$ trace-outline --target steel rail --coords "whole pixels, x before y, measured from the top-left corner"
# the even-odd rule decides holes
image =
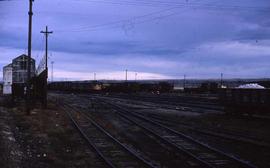
[[[152,119],[161,124],[171,125],[174,124],[180,125],[194,132],[201,134],[213,136],[237,142],[250,144],[258,147],[269,148],[270,150],[270,144],[254,138],[250,137],[242,137],[245,135],[238,135],[230,133],[224,132],[216,132],[209,130],[200,130],[200,128],[195,128],[188,124],[184,123],[178,122],[174,120],[169,119],[165,119],[164,117],[153,114],[145,114],[140,112],[136,112],[137,114],[142,115],[151,119]],[[136,100],[132,101],[134,100],[128,101],[130,100],[123,100],[115,97],[116,101],[123,101],[129,104],[135,104],[139,103]],[[162,106],[156,105],[158,106],[153,106],[156,107],[169,109],[173,109],[173,108]],[[135,103],[134,103],[135,101],[137,102]],[[144,105],[147,106],[149,105]]]
[[[218,104],[207,104],[207,102],[198,102],[200,103],[199,105],[197,101],[196,103],[198,104],[189,103],[191,102],[186,102],[186,100],[184,100],[184,102],[173,101],[169,101],[165,98],[163,97],[159,97],[143,96],[139,96],[133,95],[132,97],[128,97],[129,99],[141,100],[145,100],[149,102],[158,103],[165,103],[171,105],[179,105],[189,107],[201,108],[204,109],[215,110],[219,111],[224,109],[223,108],[218,106]],[[109,97],[124,98],[128,98],[126,97],[128,96],[115,95],[117,96],[111,96]],[[177,100],[176,98],[175,100]]]
[[[173,153],[174,154],[176,154],[175,151],[176,146],[170,142],[163,138],[157,134],[153,132],[147,128],[144,127],[140,125],[136,122],[132,120],[131,120],[125,116],[123,115],[122,117],[127,121],[131,122],[132,123],[138,127],[142,128],[141,129],[145,131],[144,133],[147,135],[146,132],[148,132],[150,132],[151,135],[149,136],[153,136],[153,135],[159,138],[158,142],[159,141],[162,140],[164,144],[165,145],[161,145],[161,147],[165,148],[164,149],[169,151]],[[182,167],[185,164],[187,165],[185,166],[194,167],[194,165],[201,165],[197,163],[197,164],[192,161],[194,163],[190,164],[192,162],[186,161],[185,162],[185,163],[181,163]],[[166,143],[168,145],[169,143],[170,147],[166,147]],[[204,164],[204,167],[210,167],[210,165],[205,166]],[[123,114],[117,114],[121,116]]]
[[[84,113],[81,112],[82,115],[87,118],[90,122],[91,123],[103,133],[120,146],[127,152],[130,154],[140,162],[147,167],[154,168],[156,167],[143,158],[136,153],[131,150],[124,145],[118,140],[111,135],[104,129],[93,120],[89,116]],[[96,150],[100,151],[98,153],[102,156],[103,160],[106,160],[106,164],[108,161],[110,165],[111,166],[115,167],[111,161],[109,161],[109,159],[104,156],[100,150],[97,149],[99,148],[95,146],[95,150]],[[67,106],[73,111],[75,111],[75,109],[68,104],[65,104],[65,106]],[[75,121],[75,122],[82,132],[83,132],[71,115],[69,112],[69,114],[70,116],[73,121]],[[85,133],[83,134],[90,140]],[[94,145],[93,142],[92,144]]]
[[[82,136],[88,143],[96,152],[99,156],[108,166],[112,168],[116,168],[102,153],[98,148],[88,137],[80,127],[78,124],[71,115],[70,112],[68,112],[63,105],[61,105],[62,107],[68,115],[70,120],[71,120],[75,127],[79,132]]]
[[[222,108],[224,107],[211,107],[214,105],[209,105],[203,104],[205,105],[199,105],[190,103],[178,102],[173,102],[169,101],[159,100],[159,98],[156,98],[156,100],[152,100],[155,98],[151,98],[136,96],[131,97],[121,96],[104,96],[96,95],[92,97],[100,97],[109,98],[122,99],[126,101],[138,101],[151,103],[155,104],[159,104],[160,108],[161,107],[167,108],[164,106],[174,106],[179,107],[179,106],[190,109],[193,108],[193,111],[191,112],[196,112],[203,111],[207,111],[205,110],[219,112],[225,109]],[[171,109],[170,107],[169,109]],[[200,112],[201,113],[203,112]]]
[[[133,120],[129,117],[124,114],[120,113],[122,112],[117,112],[119,115],[131,122],[135,124],[141,128],[149,132],[160,139],[161,140],[166,143],[175,148],[176,148],[182,152],[186,154],[192,158],[199,162],[205,167],[210,168],[214,168],[213,166],[201,159],[196,157],[196,156],[184,149],[180,148],[171,142],[161,136],[150,129]]]
[[[192,109],[192,107],[183,106],[179,107],[179,105],[174,105],[158,104],[155,102],[153,102],[147,101],[148,104],[141,104],[145,102],[143,102],[139,100],[131,99],[127,100],[127,99],[120,98],[110,97],[110,99],[115,99],[115,101],[119,101],[124,102],[129,104],[142,103],[140,104],[146,106],[150,107],[168,109],[174,110],[185,111],[193,113],[205,113],[201,111],[203,110],[198,111],[196,108],[196,110]],[[203,109],[204,112],[207,109]]]
[[[224,132],[216,132],[209,130],[198,130],[201,129],[197,127],[197,128],[185,123],[183,123],[172,120],[162,118],[162,116],[152,115],[154,114],[148,114],[146,115],[140,112],[135,112],[138,114],[154,120],[159,123],[162,124],[173,125],[171,124],[177,125],[175,124],[180,125],[186,129],[190,130],[191,131],[196,132],[200,134],[204,134],[206,135],[218,137],[223,139],[227,139],[233,141],[239,142],[242,143],[247,143],[256,146],[270,149],[270,144],[268,143],[266,143],[256,139],[248,137],[242,137],[241,135],[231,134]]]
[[[100,100],[103,102],[108,104],[118,110],[119,115],[121,110],[122,114],[122,117],[124,114],[127,118],[127,114],[148,122],[153,124],[154,125],[164,129],[170,132],[186,139],[211,151],[217,153],[217,154],[234,161],[244,167],[253,168],[257,167],[247,162],[226,153],[220,150],[216,149],[196,140],[191,137],[184,134],[176,131],[166,126],[156,122],[152,120],[139,115],[132,111],[124,109],[124,108],[118,105],[99,99]],[[211,165],[208,167],[216,167],[214,166],[213,166],[207,162],[199,158],[191,153],[187,151],[185,152],[199,161],[202,161],[202,163],[207,163],[204,165]],[[129,116],[128,118],[130,118]]]
[[[250,144],[256,146],[270,149],[270,144],[253,138],[251,137],[243,137],[243,135],[239,135],[223,132],[214,132],[210,130],[198,130],[201,128],[195,128],[188,124],[180,122],[178,122],[174,120],[166,119],[161,116],[156,115],[152,114],[146,114],[139,112],[134,112],[138,114],[149,118],[152,119],[161,124],[172,125],[172,121],[175,124],[179,125],[179,124],[187,129],[191,130],[191,131],[206,135],[213,136],[237,142]],[[129,104],[136,104],[140,101],[132,100],[124,100],[120,98],[112,98],[116,101],[123,101]],[[154,106],[154,104],[152,104],[151,107],[156,107],[169,109],[173,109],[173,108],[162,106],[156,105],[158,106]],[[151,105],[144,105],[146,106],[150,106]]]

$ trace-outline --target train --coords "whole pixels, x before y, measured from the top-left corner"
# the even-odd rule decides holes
[[[63,82],[52,82],[48,84],[48,89],[54,91],[62,91],[86,93],[93,92],[99,93],[104,92],[121,92],[125,93],[148,92],[153,92],[157,93],[162,92],[169,92],[173,90],[173,84],[171,84],[167,82],[145,83],[133,82],[101,82],[95,81],[91,82],[85,81],[65,81]]]
[[[250,114],[248,115],[257,114],[270,114],[270,89],[253,89],[233,88],[228,88],[226,89],[220,89],[219,92],[219,98],[220,102],[224,107],[226,113],[229,114]]]
[[[219,103],[225,110],[226,114],[262,114],[266,113],[270,114],[270,89],[263,89],[225,88],[218,88],[218,85],[214,83],[208,84],[203,84],[199,87],[190,89],[186,88],[184,93],[188,93],[192,94],[197,93],[210,93],[217,96]],[[52,91],[61,91],[75,93],[129,93],[144,92],[161,93],[165,93],[174,92],[174,87],[172,83],[166,82],[157,82],[153,83],[141,82],[115,82],[83,81],[64,81],[60,82],[52,82],[48,84],[48,89]]]

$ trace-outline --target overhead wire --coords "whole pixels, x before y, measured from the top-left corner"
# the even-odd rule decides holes
[[[99,24],[90,26],[84,26],[71,29],[67,30],[68,29],[64,29],[60,30],[62,29],[57,30],[57,29],[54,31],[61,32],[65,32],[66,30],[70,32],[75,31],[75,32],[80,31],[85,31],[93,29],[100,28],[108,26],[121,24],[127,22],[131,21],[131,20],[133,21],[141,19],[148,17],[154,16],[161,13],[168,11],[170,11],[177,8],[173,7],[173,8],[165,9],[150,13],[143,15],[138,16],[127,19],[126,19],[115,21]]]
[[[230,10],[231,9],[250,10],[269,11],[270,7],[258,6],[250,6],[230,5],[226,5],[222,4],[218,5],[212,4],[206,4],[195,2],[197,3],[187,1],[185,2],[176,2],[168,1],[170,2],[158,1],[138,1],[120,0],[115,1],[109,0],[76,0],[77,2],[79,1],[93,3],[113,4],[114,5],[125,5],[138,6],[157,7],[177,7],[181,6],[186,7],[191,7],[206,8],[218,9],[218,10],[222,9],[226,9]]]
[[[181,12],[182,11],[178,11],[173,14],[172,13],[168,14],[165,16],[161,16],[158,14],[161,14],[167,12],[174,11],[172,10],[183,8],[181,7],[171,7],[169,8],[160,10],[146,14],[129,18],[130,19],[125,19],[116,21],[93,25],[82,26],[70,29],[62,29],[54,30],[60,33],[67,32],[77,32],[90,31],[103,30],[109,28],[120,28],[124,26],[122,25],[127,23],[130,24],[137,24],[144,23],[148,21],[164,18],[171,16],[177,13]],[[156,15],[158,15],[160,16],[155,17]],[[146,17],[146,20],[142,20],[145,19]],[[108,27],[109,26],[111,27]]]
[[[70,32],[75,32],[94,31],[110,29],[117,28],[134,27],[134,25],[149,22],[154,20],[163,19],[177,14],[183,11],[178,11],[170,13],[165,12],[170,12],[177,9],[184,8],[186,4],[190,5],[192,3],[181,3],[181,6],[175,6],[165,9],[160,10],[155,12],[126,19],[110,22],[94,25],[88,25],[80,26],[69,29],[62,29],[54,30],[59,33]],[[214,1],[209,2],[205,3],[196,3],[198,6],[198,4],[211,7],[217,7],[221,5],[216,4],[212,4],[216,2],[216,1],[212,2]],[[132,2],[130,1],[126,1],[121,0],[112,3],[118,4],[119,2]],[[90,1],[86,0],[78,0],[76,1],[97,2],[94,0]],[[168,2],[156,1],[150,1],[153,2],[166,3]],[[238,6],[232,6],[230,7],[236,8],[240,7]],[[194,5],[193,9],[198,9],[195,7]],[[159,15],[164,13],[167,13],[164,15]],[[132,4],[128,3],[127,5],[131,5]],[[106,2],[111,2],[107,0]],[[246,7],[246,9],[250,9],[248,8]],[[149,0],[148,3],[149,5]],[[270,12],[270,7],[269,10]]]
[[[42,37],[39,41],[39,42],[37,46],[37,50],[38,52],[37,53],[36,60],[39,60],[40,54],[42,59],[43,54],[45,51],[44,52],[45,48],[44,46],[45,44],[45,38],[43,35]]]

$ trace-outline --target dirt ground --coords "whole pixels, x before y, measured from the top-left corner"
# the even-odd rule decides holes
[[[8,108],[1,107],[0,111],[0,163],[2,168],[21,168],[19,167],[28,168],[64,168],[97,167],[99,160],[94,152],[92,152],[90,148],[88,149],[84,141],[75,129],[63,111],[57,110],[56,106],[50,103],[47,110],[39,109],[34,109],[29,116],[20,108]]]
[[[19,145],[15,138],[14,131],[13,133],[12,127],[14,127],[12,122],[12,118],[10,114],[7,109],[0,107],[0,165],[4,167],[11,168],[21,167],[22,155],[23,155]]]

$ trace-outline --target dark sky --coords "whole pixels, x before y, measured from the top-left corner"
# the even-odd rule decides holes
[[[38,62],[44,54],[44,37],[40,32],[47,24],[54,33],[49,38],[49,51],[50,61],[55,61],[55,77],[59,79],[93,79],[93,72],[97,73],[97,79],[124,79],[125,75],[124,70],[129,69],[129,79],[134,79],[136,71],[139,79],[149,79],[182,78],[185,73],[190,78],[218,78],[222,72],[226,78],[256,78],[270,76],[270,0],[146,0],[71,0],[67,1],[59,0],[35,0],[33,8],[34,12],[33,21],[33,56]],[[9,1],[0,1],[0,68],[10,62],[14,57],[27,52],[28,6],[28,0],[13,0]]]

